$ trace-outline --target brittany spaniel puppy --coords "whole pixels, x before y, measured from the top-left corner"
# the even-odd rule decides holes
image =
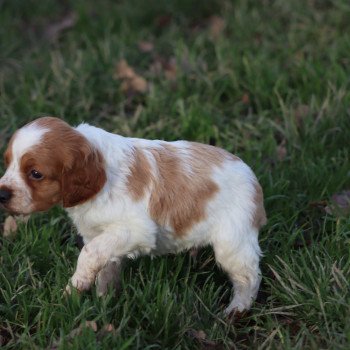
[[[100,291],[102,295],[107,290],[104,284],[116,274],[123,258],[147,254],[157,255],[176,252],[202,246],[212,245],[217,262],[228,275],[234,286],[234,295],[225,312],[248,310],[256,296],[261,279],[259,265],[261,252],[258,242],[258,231],[266,221],[262,190],[254,173],[241,159],[219,148],[198,143],[182,141],[170,142],[123,137],[86,124],[73,128],[58,118],[44,117],[27,124],[14,134],[5,153],[6,172],[0,180],[0,202],[2,207],[15,214],[27,214],[37,211],[44,211],[59,203],[63,206],[75,225],[85,244],[79,256],[76,269],[66,290],[70,292],[71,285],[79,291],[88,290],[96,280],[101,282]]]

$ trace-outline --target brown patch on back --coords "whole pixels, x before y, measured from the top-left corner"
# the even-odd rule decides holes
[[[44,134],[40,143],[22,156],[21,163],[21,170],[23,178],[32,191],[33,204],[36,212],[46,210],[55,204],[62,203],[64,207],[71,207],[75,205],[80,204],[90,199],[100,191],[106,181],[106,176],[104,168],[104,161],[102,155],[90,144],[86,138],[63,121],[57,118],[45,117],[31,122],[50,130]],[[30,179],[29,174],[34,169],[45,175],[41,181]]]
[[[259,229],[266,224],[267,220],[266,218],[266,214],[264,206],[263,193],[262,189],[259,183],[254,184],[255,189],[254,200],[255,206],[255,210],[253,216],[253,226]]]
[[[204,159],[208,163],[213,165],[220,166],[224,160],[229,160],[240,161],[242,160],[238,157],[230,153],[223,149],[213,146],[199,143],[195,142],[191,142],[190,145],[192,151],[196,154],[195,157]]]
[[[142,150],[138,148],[134,148],[133,153],[133,161],[130,167],[130,173],[127,180],[127,186],[130,193],[132,197],[135,201],[142,199],[145,193],[151,182],[151,168],[146,156]]]
[[[214,166],[219,166],[224,160],[223,150],[213,147],[194,143],[190,144],[190,147],[184,151],[189,153],[180,158],[180,152],[184,150],[172,145],[164,143],[163,147],[149,149],[155,159],[157,166],[157,174],[154,180],[154,186],[151,195],[149,208],[151,217],[161,226],[171,225],[177,235],[182,236],[195,224],[204,219],[206,215],[206,206],[208,202],[215,194],[218,190],[218,186],[211,178],[211,173]],[[191,168],[191,173],[186,169],[187,165]]]

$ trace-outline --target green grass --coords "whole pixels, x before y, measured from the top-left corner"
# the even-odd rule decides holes
[[[106,298],[98,299],[94,291],[65,299],[61,293],[73,271],[79,251],[75,244],[74,229],[62,210],[55,208],[48,213],[33,215],[27,226],[21,225],[16,239],[0,239],[0,337],[5,349],[53,349],[54,343],[61,349],[208,349],[208,343],[194,339],[194,331],[204,331],[208,340],[216,343],[216,349],[350,349],[350,218],[326,215],[321,201],[328,201],[333,194],[350,187],[349,137],[350,121],[350,6],[347,0],[310,0],[172,1],[33,1],[7,0],[0,2],[0,146],[3,150],[10,135],[21,125],[41,115],[60,116],[72,124],[85,121],[128,136],[173,140],[186,139],[215,144],[239,155],[253,168],[263,185],[269,221],[261,233],[260,240],[264,255],[262,262],[263,281],[258,299],[249,313],[231,323],[220,314],[230,295],[229,284],[225,276],[215,265],[211,251],[204,250],[195,260],[187,254],[152,259],[145,257],[127,263],[123,273],[122,290],[117,297],[111,292]],[[126,96],[120,91],[120,82],[113,78],[116,63],[123,58],[151,83],[150,91],[144,95]],[[44,35],[49,24],[61,18],[68,10],[77,13],[77,23],[54,42],[48,42]],[[178,66],[176,81],[170,81],[149,69],[157,54],[165,59],[175,58]],[[68,334],[86,320],[95,320],[99,328],[111,322],[117,331],[105,334],[87,329],[72,338]],[[226,23],[225,32],[213,41],[209,36],[208,19],[213,14],[223,17]],[[141,53],[136,44],[141,40],[153,41],[155,48],[152,53]],[[285,142],[285,155],[278,156],[278,146]]]

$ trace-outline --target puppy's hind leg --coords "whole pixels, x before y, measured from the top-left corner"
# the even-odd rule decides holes
[[[109,287],[112,287],[116,292],[120,287],[120,275],[121,271],[122,259],[121,258],[108,262],[99,272],[96,278],[96,291],[98,296],[102,296],[107,294]]]
[[[250,308],[257,294],[261,279],[261,274],[259,266],[259,261],[261,253],[258,243],[257,237],[258,233],[257,230],[252,228],[250,231],[240,233],[239,241],[221,240],[217,240],[213,245],[216,261],[228,275],[234,287],[234,295],[229,305],[225,310],[225,314],[229,314],[233,311],[237,311],[241,312]]]

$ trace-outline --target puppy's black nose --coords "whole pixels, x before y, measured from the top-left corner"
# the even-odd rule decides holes
[[[11,191],[6,189],[7,190],[3,189],[0,189],[0,203],[4,204],[9,201],[12,195]]]

